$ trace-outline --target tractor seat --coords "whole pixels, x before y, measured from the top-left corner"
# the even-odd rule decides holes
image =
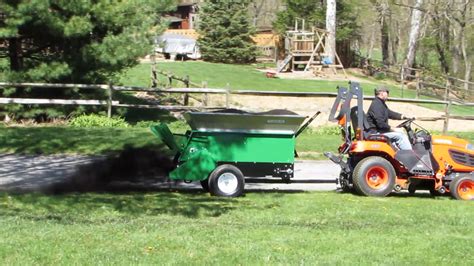
[[[367,136],[364,136],[364,139],[372,141],[380,141],[389,143],[390,139],[386,136],[378,133],[373,134],[369,134],[367,131]]]
[[[363,136],[364,140],[377,141],[385,142],[390,144],[390,140],[387,136],[377,133],[370,133],[369,131],[369,127],[366,115],[367,114],[363,113],[363,124],[361,128],[362,128]],[[357,106],[355,106],[351,108],[351,115],[352,127],[354,131],[355,136],[355,132],[358,127],[358,110]]]

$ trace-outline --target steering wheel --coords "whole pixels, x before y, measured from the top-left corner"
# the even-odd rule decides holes
[[[411,118],[409,119],[408,119],[395,127],[398,128],[402,128],[409,127],[411,123],[412,122],[416,119]]]

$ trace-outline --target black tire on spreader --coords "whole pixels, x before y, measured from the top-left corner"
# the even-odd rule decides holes
[[[233,165],[227,164],[218,166],[210,175],[209,178],[209,190],[211,194],[215,196],[230,197],[237,197],[242,195],[244,191],[245,182],[243,173],[239,169]]]
[[[393,167],[389,161],[379,156],[370,156],[360,161],[356,166],[354,170],[352,178],[354,187],[357,192],[362,195],[367,196],[374,196],[383,197],[388,195],[392,191],[396,181],[396,173]],[[376,184],[369,184],[368,177],[370,171],[380,171],[384,176],[384,183],[379,186],[381,187],[376,187]]]

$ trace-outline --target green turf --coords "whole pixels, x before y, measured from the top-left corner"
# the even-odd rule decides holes
[[[320,81],[308,80],[271,79],[265,77],[265,73],[256,70],[256,66],[252,65],[238,65],[188,61],[186,62],[161,62],[156,65],[159,70],[170,72],[178,76],[183,77],[189,75],[190,81],[199,84],[206,81],[209,88],[224,88],[229,84],[229,89],[255,90],[274,91],[331,91],[336,92],[336,85],[346,85],[347,82]],[[149,86],[151,66],[145,63],[137,66],[131,69],[123,75],[121,82],[126,85],[145,86]],[[184,86],[179,81],[173,86]]]
[[[151,132],[147,127],[111,128],[82,128],[60,127],[2,127],[0,131],[0,153],[48,154],[103,154],[119,152],[128,147],[144,147],[152,149],[161,149],[166,152],[168,151],[161,143]],[[325,159],[322,152],[329,151],[336,152],[338,147],[342,141],[337,129],[333,127],[309,130],[305,130],[296,140],[296,149],[300,156],[298,159]],[[185,133],[189,127],[182,121],[177,121],[169,124],[173,132],[181,134]],[[474,143],[474,132],[453,132],[452,135],[467,139]],[[154,123],[144,123],[142,126],[147,126]]]
[[[65,154],[102,154],[121,151],[126,147],[143,147],[160,148],[161,144],[157,138],[146,128],[140,128],[136,127],[130,128],[81,128],[59,127],[7,127],[0,130],[0,153],[48,154],[64,153]]]
[[[68,194],[53,196],[35,194],[19,195],[0,194],[0,261],[5,265],[48,265],[52,264],[111,265],[151,264],[158,265],[262,265],[266,264],[289,265],[315,264],[338,265],[437,265],[441,264],[470,265],[474,263],[473,247],[474,203],[452,200],[447,197],[431,198],[428,193],[411,196],[402,195],[383,198],[369,198],[331,192],[302,193],[272,192],[259,193],[247,192],[245,197],[233,199],[216,198],[204,193],[179,193],[162,191],[150,193],[102,193]]]
[[[255,65],[236,65],[201,62],[185,61],[187,62],[159,62],[156,67],[160,70],[169,72],[181,77],[189,76],[191,81],[198,84],[206,81],[208,88],[228,88],[236,90],[287,91],[295,91],[306,92],[310,91],[319,92],[336,92],[336,86],[347,86],[347,81],[341,81],[308,80],[294,79],[272,79],[266,78],[264,73],[257,70]],[[129,70],[123,74],[121,81],[124,85],[142,86],[146,87],[150,85],[150,78],[151,64],[145,63],[137,66]],[[372,95],[374,86],[383,85],[387,86],[391,89],[390,93],[391,97],[400,97],[413,99],[416,95],[415,91],[406,89],[402,90],[398,84],[384,82],[375,79],[358,76],[358,78],[365,80],[360,84],[364,90],[366,95]],[[474,112],[474,107],[451,106],[452,114],[459,115],[472,115]],[[440,111],[444,111],[444,105],[434,104],[424,104],[425,107]],[[181,87],[185,85],[175,80],[172,87]],[[162,81],[166,82],[163,75],[159,75]],[[421,99],[433,99],[428,97],[422,96]]]

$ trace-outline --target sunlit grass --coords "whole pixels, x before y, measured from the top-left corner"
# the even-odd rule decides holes
[[[186,61],[187,62],[159,62],[156,67],[160,70],[169,72],[181,77],[189,76],[191,81],[201,86],[205,82],[209,88],[228,88],[234,90],[288,91],[309,92],[337,92],[337,86],[348,86],[348,81],[305,80],[303,79],[274,79],[266,78],[264,73],[257,70],[255,65],[236,65]],[[362,80],[361,85],[365,92],[365,95],[372,95],[375,87],[379,85],[384,85],[390,88],[390,93],[391,97],[414,99],[416,95],[416,91],[407,89],[406,87],[402,90],[399,84],[369,78],[358,75],[357,77]],[[144,86],[146,87],[150,85],[151,64],[147,63],[143,63],[129,70],[123,74],[121,81],[124,85]],[[473,107],[453,106],[451,108],[452,114],[459,115],[472,115],[474,111]],[[436,104],[422,104],[422,106],[439,111],[444,111],[444,105]],[[185,86],[180,82],[174,80],[173,87],[179,87]],[[162,75],[158,75],[163,83],[166,84],[168,79]],[[433,99],[428,97],[422,96],[421,99]]]
[[[430,198],[427,193],[416,196],[393,196],[386,198],[369,198],[331,192],[317,193],[291,193],[277,192],[255,193],[247,192],[245,197],[233,199],[214,198],[204,193],[180,193],[160,191],[152,193],[97,194],[93,193],[56,195],[0,195],[0,261],[7,265],[16,264],[180,264],[218,265],[255,264],[282,264],[286,265],[317,264],[410,264],[414,265],[449,264],[460,264],[469,265],[474,263],[472,240],[474,236],[471,229],[474,225],[474,205],[470,202],[455,201],[447,197]]]

